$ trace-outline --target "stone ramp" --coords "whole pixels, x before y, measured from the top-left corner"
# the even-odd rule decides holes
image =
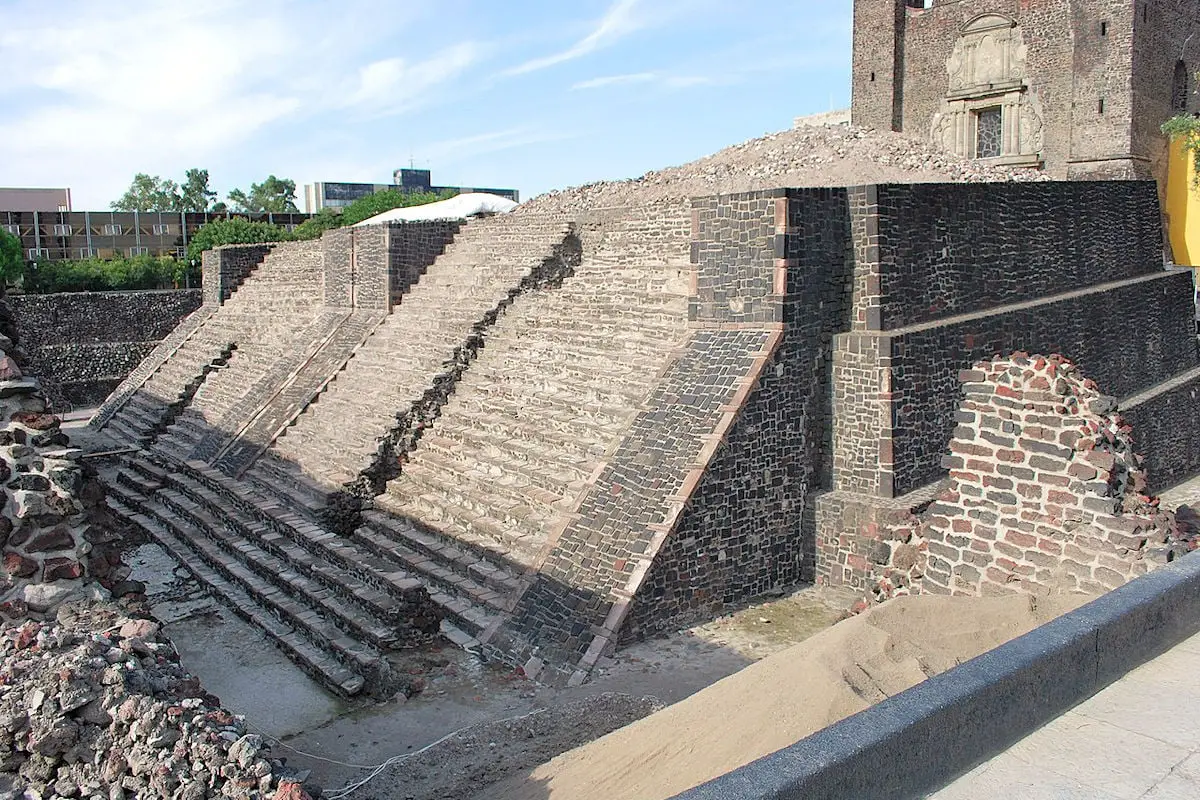
[[[355,482],[368,469],[389,469],[388,437],[398,439],[447,393],[481,341],[481,331],[492,325],[512,298],[546,280],[553,280],[571,267],[564,260],[564,244],[571,233],[565,219],[530,215],[497,217],[469,223],[404,297],[403,301],[354,354],[345,367],[270,448],[282,460],[294,463],[312,478],[332,488]]]
[[[660,243],[661,231],[688,227],[685,213],[648,227],[642,218],[615,219],[583,235],[584,253],[581,264],[560,288],[521,296],[488,333],[486,346],[464,375],[440,415],[402,465],[400,475],[375,502],[383,509],[417,519],[452,538],[488,548],[528,568],[535,568],[562,515],[571,509],[596,467],[632,421],[687,335],[687,299],[676,273],[687,268],[687,237]]]

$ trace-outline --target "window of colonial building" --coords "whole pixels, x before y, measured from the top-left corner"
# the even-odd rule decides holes
[[[1171,105],[1174,112],[1186,112],[1187,108],[1189,91],[1189,77],[1187,68],[1184,62],[1181,60],[1176,63],[1174,70]]]
[[[994,158],[1002,155],[1003,110],[998,106],[981,109],[975,112],[976,122],[976,139],[975,158]]]

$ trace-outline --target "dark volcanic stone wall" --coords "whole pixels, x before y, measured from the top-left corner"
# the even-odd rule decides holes
[[[21,343],[33,362],[34,370],[41,375],[45,389],[55,409],[95,405],[102,401],[181,320],[200,306],[203,292],[198,289],[174,291],[80,293],[10,296],[8,300],[21,334]]]
[[[202,271],[204,302],[214,305],[218,305],[228,299],[246,278],[265,258],[274,246],[270,244],[239,244],[221,246],[202,252]]]
[[[882,185],[877,188],[878,292],[883,299],[878,329],[887,330],[930,321],[1159,271],[1162,267],[1161,227],[1154,184],[1147,182],[1113,182],[1100,194],[1083,184],[1060,182],[1050,184]]]
[[[786,291],[782,306],[785,328],[782,343],[741,410],[717,457],[711,462],[674,531],[659,552],[635,600],[621,637],[628,641],[673,629],[693,618],[718,613],[729,606],[772,590],[814,580],[814,538],[801,534],[811,522],[813,496],[828,480],[830,416],[830,364],[827,358],[833,335],[848,328],[851,269],[847,192],[843,189],[787,191],[786,198],[787,233],[779,234],[786,259]],[[729,264],[752,272],[774,265],[773,253],[765,253],[756,264]],[[729,236],[731,230],[702,231],[702,236]]]
[[[954,428],[954,413],[958,399],[957,372],[994,355],[1017,351],[1065,353],[1105,390],[1116,397],[1128,397],[1197,365],[1196,341],[1191,332],[1193,312],[1190,269],[1153,275],[1119,289],[1067,297],[1054,302],[966,320],[958,323],[917,329],[889,336],[891,359],[891,405],[894,421],[895,493],[903,493],[942,477],[941,459]]]
[[[463,225],[462,220],[437,220],[425,222],[396,223],[389,225],[388,260],[389,280],[393,305],[418,280],[455,237]]]

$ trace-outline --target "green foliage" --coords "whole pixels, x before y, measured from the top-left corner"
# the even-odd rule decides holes
[[[207,170],[195,168],[186,171],[185,180],[182,186],[171,180],[143,173],[136,173],[130,187],[120,199],[109,204],[114,211],[163,212],[187,211],[192,212],[202,212],[207,210],[216,193],[209,188],[209,174]]]
[[[7,284],[14,282],[20,277],[24,268],[24,263],[20,239],[4,230],[0,230],[0,282]]]
[[[188,250],[188,259],[199,262],[202,252],[217,246],[227,244],[247,244],[286,241],[295,238],[292,233],[281,227],[265,222],[252,221],[238,217],[226,219],[213,220],[200,227],[190,240]]]
[[[292,233],[294,238],[300,240],[318,239],[324,231],[337,228],[342,226],[341,213],[329,207],[321,209],[318,213],[296,226]]]
[[[25,268],[23,290],[29,293],[39,293],[177,288],[188,284],[194,287],[200,286],[199,268],[191,272],[189,265],[171,258],[140,255],[130,258],[119,258],[111,260],[91,259],[38,262]]]
[[[136,173],[130,187],[120,199],[109,204],[114,211],[160,212],[177,210],[179,196],[179,187],[174,181],[142,173]]]
[[[209,172],[205,169],[194,168],[186,171],[185,180],[180,189],[178,210],[186,212],[204,212],[208,209],[218,194],[209,188]]]
[[[395,190],[388,190],[363,197],[346,206],[341,215],[341,226],[351,225],[392,209],[422,205],[451,198],[458,193],[452,190],[444,190],[438,193],[406,193]]]
[[[1193,162],[1200,166],[1200,119],[1189,114],[1180,114],[1168,120],[1161,125],[1161,131],[1173,141],[1181,139],[1185,152],[1190,154]],[[1200,167],[1193,172],[1192,181],[1193,189],[1200,190]]]
[[[253,213],[272,213],[299,212],[295,202],[296,185],[292,179],[280,179],[271,174],[261,183],[251,185],[248,193],[237,188],[229,193],[228,198],[238,211]]]

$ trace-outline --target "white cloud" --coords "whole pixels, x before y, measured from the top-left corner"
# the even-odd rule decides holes
[[[413,0],[396,9],[392,0],[346,0],[338,5],[265,0],[252,4],[228,0],[182,3],[171,0],[132,0],[114,5],[72,0],[49,4],[36,0],[0,4],[0,101],[6,112],[0,120],[0,181],[6,185],[71,185],[77,207],[103,208],[126,187],[134,172],[144,171],[180,179],[185,168],[241,161],[249,140],[288,126],[314,125],[321,115],[353,110],[379,116],[411,110],[473,64],[481,48],[473,44],[451,46],[424,58],[384,57],[432,0]],[[255,171],[287,170],[272,148],[258,155]]]
[[[518,75],[540,70],[582,57],[602,48],[627,35],[644,27],[646,21],[633,13],[640,0],[618,0],[609,9],[594,29],[585,37],[569,48],[558,53],[534,59],[504,71],[504,75]]]
[[[459,76],[477,61],[480,49],[472,43],[462,43],[449,48],[424,61],[410,63],[403,58],[395,57],[373,62],[359,69],[357,86],[348,96],[345,105],[361,107],[364,111],[379,115],[399,113],[415,105],[435,87]]]
[[[572,84],[572,90],[583,90],[594,89],[617,85],[623,85],[652,82],[657,79],[656,74],[651,72],[641,72],[628,74],[600,77]]]
[[[589,90],[623,85],[640,84],[651,84],[670,89],[683,89],[705,85],[716,85],[725,81],[704,76],[692,75],[672,75],[653,72],[641,72],[637,73],[600,77],[572,84],[572,90]]]
[[[449,165],[482,155],[539,144],[574,138],[575,134],[558,131],[541,130],[521,127],[507,129],[436,142],[415,149],[415,153],[423,160],[443,166]]]

